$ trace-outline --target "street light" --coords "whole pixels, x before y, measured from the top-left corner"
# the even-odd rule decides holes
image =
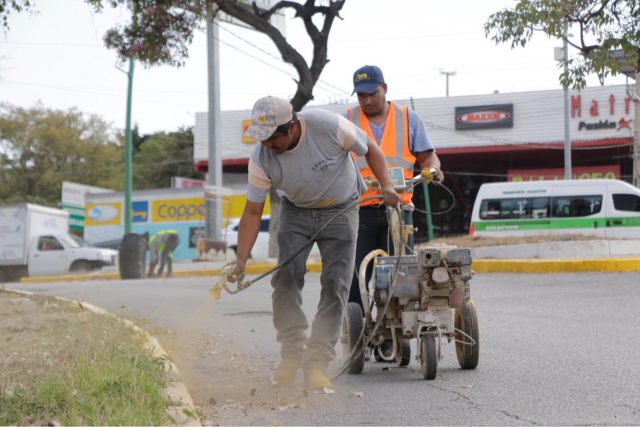
[[[446,76],[446,97],[449,97],[449,77],[451,76],[455,76],[457,72],[453,71],[446,71],[440,70],[440,73]]]

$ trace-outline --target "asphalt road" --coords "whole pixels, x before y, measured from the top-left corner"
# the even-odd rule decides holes
[[[413,360],[407,369],[369,361],[362,375],[343,375],[335,381],[336,393],[314,400],[312,405],[283,411],[273,410],[227,411],[216,408],[216,422],[224,424],[337,425],[640,425],[640,381],[638,308],[640,304],[640,273],[498,274],[476,274],[471,283],[472,298],[477,302],[480,329],[480,362],[477,370],[465,371],[459,369],[453,344],[447,344],[434,381],[422,380],[417,360]],[[260,282],[238,295],[223,294],[219,301],[212,302],[206,294],[212,279],[191,279],[19,284],[11,284],[6,287],[81,299],[128,317],[151,330],[189,331],[195,335],[226,337],[237,352],[270,363],[278,360],[278,349],[271,320],[271,302],[269,281]],[[204,388],[198,385],[187,357],[175,358],[178,368],[189,374],[185,380],[196,401],[204,401]],[[319,274],[309,274],[303,302],[310,317],[313,313],[319,295]],[[331,367],[335,372],[343,360],[337,360]]]

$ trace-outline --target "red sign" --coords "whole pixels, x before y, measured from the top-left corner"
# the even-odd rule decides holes
[[[564,179],[564,168],[547,168],[545,169],[517,169],[508,171],[508,181],[518,182],[519,181],[528,181],[551,180]],[[619,179],[620,175],[620,165],[603,165],[599,166],[579,167],[572,167],[572,179],[595,179],[599,178],[610,179]]]

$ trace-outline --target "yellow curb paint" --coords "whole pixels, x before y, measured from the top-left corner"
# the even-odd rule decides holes
[[[530,273],[584,272],[617,272],[636,271],[640,270],[640,258],[610,258],[606,259],[519,259],[504,260],[482,259],[473,261],[472,266],[474,272],[481,273],[497,272]],[[20,278],[20,282],[25,283],[100,280],[119,280],[119,273],[99,273],[97,274],[83,274],[59,276],[31,277]],[[172,277],[212,277],[217,276],[222,272],[220,268],[208,269],[175,271]],[[249,264],[246,269],[246,274],[260,274],[266,272],[275,267],[275,264],[265,264]],[[307,263],[307,272],[322,273],[322,264],[319,262]]]
[[[640,270],[640,259],[636,258],[612,258],[608,259],[540,259],[532,260],[524,259],[502,260],[474,260],[472,264],[473,271],[478,273],[499,272],[528,273],[550,273],[573,272],[616,272],[635,271]]]

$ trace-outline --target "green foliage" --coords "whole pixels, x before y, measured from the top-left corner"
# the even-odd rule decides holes
[[[568,63],[569,71],[560,75],[560,82],[565,87],[572,86],[577,89],[585,87],[587,75],[594,73],[602,80],[605,76],[619,74],[622,62],[616,60],[615,51],[625,58],[624,64],[640,72],[640,0],[519,0],[513,9],[506,9],[491,15],[485,25],[485,34],[497,43],[510,43],[512,48],[526,46],[536,32],[541,32],[551,38],[564,39],[563,26],[568,25],[568,43],[581,53],[580,58],[570,59]]]
[[[31,108],[22,108],[0,103],[0,180],[3,184],[0,188],[0,203],[13,202],[30,202],[56,206],[60,199],[62,182],[68,181],[114,189],[122,188],[123,153],[121,145],[107,123],[95,115],[87,116],[74,109],[66,111],[45,108],[39,104]]]
[[[63,325],[59,320],[46,328],[52,328],[51,334],[63,335],[63,340],[77,346],[51,355],[56,363],[45,364],[40,374],[33,378],[17,369],[10,379],[10,384],[0,384],[0,425],[51,425],[55,423],[63,425],[167,425],[170,420],[167,415],[167,409],[172,404],[163,392],[167,384],[164,359],[151,357],[143,348],[145,341],[114,319],[97,319],[80,321],[75,325]],[[35,341],[34,346],[40,354],[52,348],[40,347],[40,341]],[[27,334],[26,330],[18,334]]]
[[[32,8],[32,0],[0,0],[0,28],[6,30],[9,28],[8,21],[8,15],[12,12],[10,11],[19,12],[30,11]]]
[[[170,132],[160,132],[139,137],[139,149],[134,154],[133,172],[134,188],[139,189],[165,188],[170,187],[172,176],[179,176],[196,179],[204,179],[203,175],[194,171],[193,160],[193,134],[191,128]]]

